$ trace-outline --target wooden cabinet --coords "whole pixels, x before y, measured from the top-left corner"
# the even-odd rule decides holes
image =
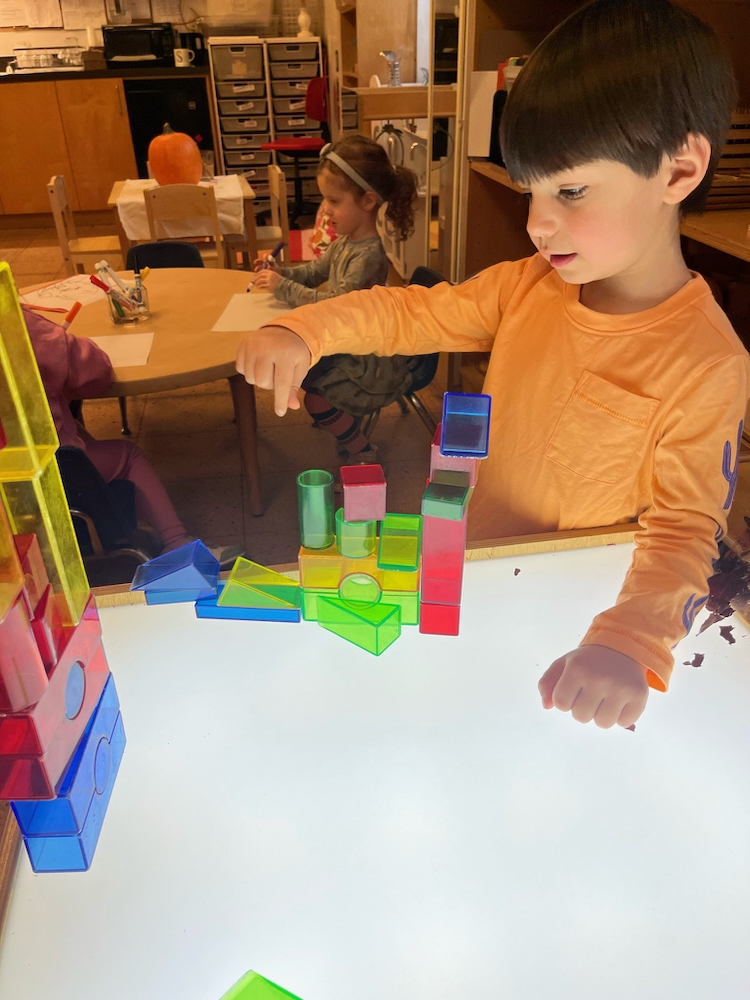
[[[3,145],[3,153],[0,157],[0,195],[6,214],[45,213],[50,211],[47,187],[50,177],[56,174],[65,174],[72,208],[80,208],[58,106],[55,83],[50,81],[26,82],[0,84],[0,133]]]
[[[61,121],[67,144],[80,210],[106,210],[108,196],[115,181],[138,176],[122,79],[89,79],[85,80],[58,81],[55,85]]]

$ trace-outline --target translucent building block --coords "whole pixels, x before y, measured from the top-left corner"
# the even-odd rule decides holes
[[[300,609],[300,586],[298,582],[240,556],[236,561],[228,579],[218,598],[218,605],[224,607],[242,607],[253,608]]]
[[[419,591],[420,579],[420,571],[416,570],[409,572],[390,569],[382,569],[382,575],[381,584],[383,591],[414,592]]]
[[[435,604],[459,604],[461,599],[466,539],[467,519],[456,521],[428,516],[423,519],[423,537],[422,570],[420,592],[422,601]]]
[[[4,619],[10,609],[15,603],[23,587],[23,572],[16,551],[14,537],[2,502],[0,502],[0,622]]]
[[[20,596],[0,623],[0,712],[15,712],[24,710],[35,704],[42,696],[48,684],[47,673],[31,629],[25,603]]]
[[[428,634],[458,636],[459,632],[460,616],[460,605],[446,605],[421,602],[420,607],[419,629],[420,633]]]
[[[24,587],[27,593],[31,607],[35,609],[50,583],[37,537],[33,534],[15,535],[15,546],[24,576]]]
[[[14,535],[35,534],[38,540],[48,577],[52,587],[62,624],[77,624],[86,606],[90,591],[56,461],[51,461],[39,476],[29,481],[6,482],[0,485],[0,497],[4,500]]]
[[[375,552],[377,544],[377,522],[373,520],[345,521],[343,508],[338,508],[335,516],[336,532],[336,543],[340,554],[346,558],[365,558]]]
[[[386,515],[386,480],[382,467],[378,464],[370,465],[344,466],[340,469],[344,495],[344,516],[347,522],[366,521],[381,521]]]
[[[322,470],[309,470],[298,474],[297,481],[298,513],[301,545],[305,548],[317,550],[326,549],[334,542],[333,476],[329,472]]]
[[[179,603],[192,603],[198,600],[206,598],[216,597],[216,589],[211,587],[207,587],[202,589],[165,591],[147,589],[145,592],[145,597],[147,605],[159,605]]]
[[[7,263],[0,263],[0,417],[7,443],[0,451],[0,483],[35,478],[53,461],[58,445],[58,438],[18,300],[10,269]]]
[[[219,1000],[302,1000],[297,996],[291,993],[255,972],[249,971]]]
[[[401,610],[401,626],[410,626],[418,624],[419,618],[419,595],[415,592],[400,592],[382,590],[381,595],[381,603],[385,605],[398,605]],[[305,621],[318,621],[318,609],[317,602],[319,597],[337,597],[337,591],[320,589],[318,590],[303,590],[302,597],[302,615]]]
[[[98,841],[126,744],[126,740],[121,716],[119,714],[110,740],[99,739],[95,764],[96,776],[96,792],[81,830],[77,834],[58,836],[23,837],[32,868],[36,873],[86,871],[91,866]]]
[[[463,488],[470,488],[470,476],[468,472],[464,471],[437,469],[434,474],[430,477],[430,481],[435,484]]]
[[[63,835],[80,833],[97,790],[106,784],[102,772],[107,756],[98,749],[101,740],[110,743],[120,712],[120,706],[113,677],[110,675],[81,740],[63,776],[55,799],[42,801],[18,801],[11,804],[23,836]]]
[[[155,591],[200,590],[215,589],[219,577],[220,567],[219,562],[200,540],[196,540],[139,565],[131,584],[131,590]]]
[[[465,457],[482,459],[488,456],[491,401],[491,397],[485,394],[445,393],[443,401],[442,428],[440,451],[443,456]]]
[[[401,629],[400,610],[398,606],[380,603],[370,606],[355,605],[341,599],[321,596],[317,601],[319,625],[367,651],[378,656],[399,637]]]
[[[50,671],[57,661],[57,651],[58,639],[61,633],[59,621],[57,615],[57,607],[55,603],[51,585],[48,585],[42,597],[37,604],[31,623],[31,629],[46,671]]]
[[[301,620],[301,613],[299,609],[288,607],[265,607],[259,608],[243,606],[222,606],[217,603],[225,584],[219,583],[218,594],[196,601],[195,606],[196,617],[200,618],[211,619],[297,623]]]
[[[419,566],[422,523],[421,515],[399,514],[386,514],[381,526],[381,532],[378,551],[378,566],[383,569],[405,572],[415,572]]]
[[[469,478],[468,486],[472,487],[476,485],[479,464],[479,460],[475,458],[465,458],[449,456],[443,456],[440,451],[440,445],[442,434],[442,424],[437,427],[431,446],[430,479],[433,480],[437,471],[465,471]]]
[[[467,510],[470,494],[469,488],[465,486],[459,486],[430,482],[423,495],[421,508],[423,516],[459,521],[464,519]]]
[[[361,607],[368,607],[377,604],[381,598],[381,588],[373,577],[365,573],[353,573],[345,577],[341,582],[338,593],[339,599]]]

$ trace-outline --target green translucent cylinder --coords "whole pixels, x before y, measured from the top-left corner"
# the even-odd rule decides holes
[[[309,470],[297,475],[298,508],[301,544],[306,549],[323,549],[332,545],[334,537],[333,498],[333,475],[325,470]]]
[[[351,522],[345,521],[343,507],[336,510],[336,540],[339,553],[346,558],[364,558],[374,553],[377,546],[377,522],[373,520]]]

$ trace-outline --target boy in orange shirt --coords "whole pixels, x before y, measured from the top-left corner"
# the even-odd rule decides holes
[[[497,264],[460,286],[377,288],[299,310],[245,339],[236,365],[248,382],[275,391],[276,413],[299,407],[297,390],[310,364],[333,352],[415,355],[444,350],[492,351],[484,388],[493,398],[490,457],[483,464],[471,508],[469,536],[479,538],[639,521],[634,557],[615,606],[596,616],[580,646],[554,662],[539,682],[543,703],[605,728],[632,725],[645,709],[649,686],[666,691],[673,664],[671,649],[686,634],[707,598],[707,583],[736,485],[744,412],[750,390],[750,358],[702,278],[687,269],[679,245],[680,214],[701,206],[720,155],[736,94],[730,65],[711,28],[667,0],[599,0],[569,17],[535,51],[515,83],[502,117],[501,143],[510,176],[530,192],[528,232],[539,253],[525,260]]]

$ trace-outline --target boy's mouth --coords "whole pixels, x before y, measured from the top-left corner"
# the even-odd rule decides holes
[[[549,261],[551,265],[556,268],[561,268],[569,264],[577,257],[577,253],[572,253],[568,254],[550,254]]]

